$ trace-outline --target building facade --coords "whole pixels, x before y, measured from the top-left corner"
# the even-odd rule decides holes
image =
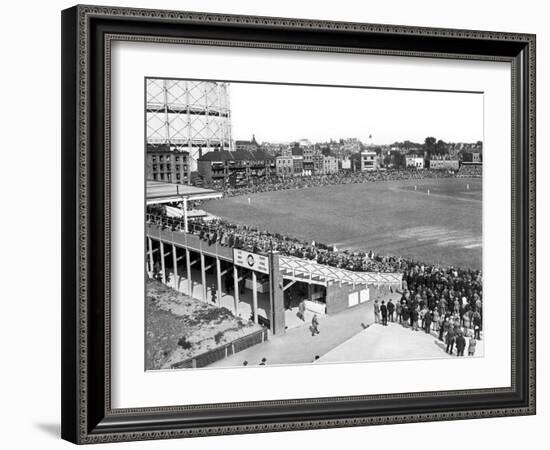
[[[166,148],[153,148],[147,151],[146,156],[146,175],[148,180],[161,181],[179,184],[189,184],[190,180],[189,156],[187,152],[175,151],[171,151]]]
[[[244,185],[256,179],[274,176],[277,172],[276,158],[260,150],[255,152],[239,151],[231,152],[225,151],[210,152],[198,159],[198,174],[203,180],[208,182],[215,181],[222,181],[227,182],[235,186]]]
[[[338,162],[339,169],[344,170],[351,170],[352,168],[351,159],[347,158],[342,158],[344,159],[339,159]]]
[[[330,155],[328,156],[323,156],[323,173],[328,174],[330,174],[338,172],[338,159],[335,157]]]
[[[290,146],[286,143],[279,143],[263,142],[260,146],[262,149],[271,155],[274,156],[282,155],[285,150],[285,149]]]
[[[279,176],[288,176],[294,174],[294,170],[293,157],[291,156],[276,156],[276,174]]]
[[[361,143],[357,138],[349,138],[344,140],[341,146],[341,150],[342,154],[341,156],[348,156],[352,154],[358,153],[360,152],[362,148]]]
[[[299,155],[292,155],[293,167],[293,172],[295,176],[302,176],[303,174],[304,169],[303,164],[303,156]]]
[[[235,141],[234,149],[237,151],[244,151],[253,152],[257,151],[260,147],[256,140],[255,136],[253,133],[252,138],[250,141],[244,140],[239,140]]]
[[[482,161],[482,154],[478,152],[465,152],[463,155],[463,160],[464,162],[475,163],[481,163]]]
[[[322,164],[322,156],[319,150],[315,149],[315,147],[310,145],[311,146],[306,146],[302,148],[303,162],[303,166],[304,174],[309,176],[315,174],[318,169],[319,165],[319,156],[321,159],[321,166]]]
[[[360,154],[360,171],[374,171],[380,169],[380,159],[376,153],[371,151],[362,151]]]
[[[312,159],[313,161],[313,170],[312,174],[319,174],[324,173],[324,157],[320,151],[319,149],[318,153],[314,154]]]
[[[412,156],[406,156],[405,159],[405,164],[407,168],[410,168],[423,169],[425,164],[424,159],[423,157],[419,157],[419,156],[414,155]]]
[[[291,156],[293,155],[292,148],[290,145],[284,145],[280,152],[280,156]]]

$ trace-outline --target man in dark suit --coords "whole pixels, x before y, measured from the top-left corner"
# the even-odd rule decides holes
[[[455,333],[453,327],[451,326],[448,331],[445,338],[446,340],[446,352],[450,354],[452,354],[454,345],[455,343]]]
[[[444,317],[443,322],[444,323],[440,326],[439,333],[439,340],[442,341],[444,340],[444,334],[449,331],[450,325],[448,317]]]
[[[432,320],[431,311],[427,309],[426,308],[424,315],[424,330],[426,334],[430,333]]]
[[[474,327],[474,338],[477,340],[481,340],[480,332],[481,330],[481,317],[480,312],[476,310],[472,315],[472,319]]]
[[[391,299],[392,298],[390,298],[387,305],[388,314],[390,322],[394,322],[394,314],[395,306]]]
[[[388,311],[387,306],[386,306],[384,301],[382,301],[380,306],[380,310],[382,318],[382,325],[387,326]]]
[[[464,350],[466,345],[466,341],[462,333],[460,332],[459,332],[455,340],[456,348],[457,352],[457,356],[464,356]]]

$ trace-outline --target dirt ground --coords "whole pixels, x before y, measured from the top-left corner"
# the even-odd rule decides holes
[[[258,325],[234,316],[228,309],[215,306],[184,295],[156,281],[148,281],[146,299],[146,369],[150,370],[170,368],[172,364],[189,358],[215,348],[260,329]]]

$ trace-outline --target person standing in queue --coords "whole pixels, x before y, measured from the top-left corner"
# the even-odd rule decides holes
[[[464,356],[464,350],[466,345],[466,341],[464,337],[462,332],[459,332],[456,338],[456,344],[457,356]]]
[[[480,331],[481,333],[481,317],[480,313],[476,310],[472,315],[472,320],[474,327],[474,338],[477,340],[481,340]]]
[[[384,301],[382,300],[381,304],[380,309],[382,320],[382,325],[387,326],[388,312],[387,306],[386,306]]]
[[[397,302],[396,303],[396,311],[397,321],[401,324],[403,320],[402,313],[402,305],[400,301],[399,301]]]
[[[436,306],[433,310],[432,315],[433,331],[438,332],[439,332],[440,320],[440,316],[437,308]]]
[[[298,316],[301,320],[305,322],[305,312],[306,308],[305,307],[305,300],[303,300],[299,303],[298,312]]]
[[[441,314],[441,318],[442,322],[439,329],[439,341],[443,341],[445,335],[448,331],[450,327],[449,318]]]
[[[379,306],[378,301],[377,298],[374,302],[374,323],[380,323],[380,304]]]
[[[446,351],[448,354],[452,354],[454,345],[455,343],[455,334],[454,327],[450,326],[445,337],[446,341]]]
[[[426,310],[424,316],[424,330],[426,334],[429,334],[431,330],[432,318],[432,314],[430,310]]]
[[[472,336],[469,340],[468,349],[468,356],[474,356],[477,343],[477,340],[473,337]]]
[[[390,298],[387,305],[388,317],[390,322],[394,322],[394,317],[395,305]]]
[[[411,313],[411,318],[410,316],[412,329],[414,331],[418,331],[419,308],[420,307],[415,307],[417,308],[412,308]]]
[[[316,336],[315,335],[320,333],[319,328],[319,323],[318,319],[317,314],[314,314],[312,318],[311,327],[312,336]]]

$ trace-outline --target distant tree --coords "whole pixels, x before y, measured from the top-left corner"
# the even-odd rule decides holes
[[[442,140],[438,140],[436,144],[435,145],[435,153],[439,155],[444,155],[449,153],[448,145]]]
[[[480,153],[482,152],[483,146],[483,142],[481,141],[477,141],[476,144],[476,146]]]
[[[405,155],[398,152],[396,152],[394,157],[395,165],[396,168],[405,168],[406,164],[406,160]]]
[[[424,149],[427,153],[429,158],[431,155],[435,153],[435,146],[437,141],[435,137],[426,137],[424,143]]]
[[[426,137],[424,142],[426,149],[431,149],[435,146],[436,142],[436,138],[434,137]]]

